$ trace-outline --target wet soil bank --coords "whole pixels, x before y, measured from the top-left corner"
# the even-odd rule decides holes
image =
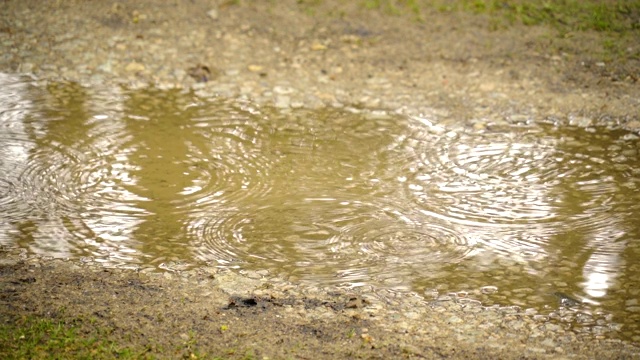
[[[30,316],[58,321],[78,329],[80,336],[105,338],[124,348],[133,349],[134,358],[314,359],[368,358],[487,359],[607,359],[638,358],[640,349],[617,340],[597,339],[591,334],[578,335],[555,324],[537,322],[517,308],[483,308],[479,303],[457,299],[429,302],[414,296],[382,297],[356,291],[304,288],[258,273],[240,275],[207,267],[179,274],[110,269],[68,261],[28,258],[22,253],[4,250],[0,255],[0,317],[4,325],[13,324],[18,327]],[[10,359],[16,343],[4,343],[0,352]],[[107,353],[99,353],[97,357],[112,357]]]
[[[513,25],[494,29],[485,15],[424,10],[422,23],[407,15],[392,15],[331,1],[310,4],[302,1],[262,2],[255,4],[202,1],[55,1],[5,0],[0,7],[0,72],[25,73],[39,86],[57,82],[74,82],[93,87],[127,87],[190,88],[205,97],[237,97],[285,109],[353,106],[368,110],[426,114],[446,123],[480,118],[484,122],[545,120],[583,125],[602,124],[640,130],[639,37],[621,36],[622,54],[608,54],[602,45],[608,35],[589,31],[560,35],[554,27]],[[25,317],[49,318],[78,327],[83,335],[110,338],[119,345],[137,349],[139,357],[175,358],[179,357],[301,359],[378,358],[479,359],[587,359],[640,358],[640,350],[631,344],[575,332],[561,324],[536,321],[516,307],[486,308],[473,301],[454,298],[428,302],[422,297],[329,288],[304,288],[262,272],[239,274],[205,267],[181,273],[106,269],[97,264],[36,258],[11,248],[0,251],[0,320],[3,325],[19,327]],[[0,344],[1,355],[11,358],[15,343]]]

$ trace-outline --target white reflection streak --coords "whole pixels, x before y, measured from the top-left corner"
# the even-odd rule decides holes
[[[15,239],[11,234],[21,234],[20,227],[28,221],[31,214],[44,214],[29,232],[34,241],[28,245],[33,252],[60,257],[68,257],[71,247],[66,236],[60,229],[64,229],[59,217],[50,216],[56,211],[53,205],[46,209],[32,208],[32,204],[39,203],[31,198],[34,194],[20,184],[20,175],[24,173],[29,166],[30,154],[34,146],[27,133],[25,123],[27,115],[36,116],[30,112],[33,106],[32,101],[28,99],[28,84],[19,76],[0,73],[0,123],[3,129],[7,129],[7,133],[3,134],[9,140],[9,146],[4,146],[3,153],[8,155],[0,159],[0,168],[4,180],[11,184],[19,192],[17,201],[21,201],[29,207],[23,221],[13,223],[0,221],[0,228],[2,232],[0,236],[0,243],[13,245]],[[17,209],[0,209],[11,212]]]
[[[9,130],[4,135],[9,142],[9,156],[3,156],[0,162],[3,179],[11,183],[12,188],[18,192],[15,200],[22,202],[27,208],[21,219],[13,223],[0,223],[0,227],[3,231],[0,237],[0,242],[12,245],[16,239],[9,234],[18,234],[29,237],[34,240],[27,244],[32,253],[62,258],[69,257],[73,248],[70,234],[64,224],[62,214],[58,213],[56,204],[49,199],[41,199],[46,197],[46,193],[37,191],[27,186],[34,179],[25,179],[21,178],[36,161],[44,162],[31,157],[36,143],[26,129],[29,125],[24,122],[29,118],[34,118],[38,116],[38,112],[31,112],[34,103],[29,99],[28,87],[29,83],[19,76],[0,73],[0,124],[7,124],[1,128]],[[18,210],[15,206],[1,211],[9,211],[9,215]],[[44,163],[38,167],[45,169],[48,164]],[[29,230],[20,230],[25,225]]]
[[[103,258],[106,253],[112,260],[132,260],[132,253],[137,252],[132,247],[134,240],[132,236],[136,228],[144,221],[142,215],[145,211],[130,204],[136,202],[145,201],[145,199],[127,190],[124,186],[135,184],[135,179],[130,172],[136,168],[130,163],[129,155],[136,149],[124,147],[129,139],[121,134],[126,134],[126,125],[123,120],[124,107],[120,99],[124,98],[119,88],[102,89],[101,93],[91,97],[87,105],[89,113],[96,114],[86,120],[95,124],[86,136],[93,139],[92,147],[97,151],[91,156],[96,163],[84,164],[90,174],[88,181],[95,184],[91,195],[97,203],[97,207],[89,208],[92,204],[87,204],[88,210],[83,219],[84,223],[96,236],[83,239],[88,245],[93,246],[97,251],[97,255]]]
[[[0,73],[0,128],[4,130],[0,143],[1,147],[0,170],[2,178],[6,184],[7,189],[3,189],[9,197],[10,188],[15,188],[19,181],[19,175],[25,172],[28,165],[29,155],[35,144],[31,141],[27,141],[29,137],[26,132],[24,121],[33,105],[32,101],[28,99],[27,83],[22,80],[20,76]],[[15,238],[11,235],[20,232],[18,228],[20,224],[9,222],[5,216],[0,216],[0,243],[4,245],[14,245]],[[68,254],[68,247],[63,247],[55,251],[63,256]],[[30,195],[24,194],[24,189],[19,188],[20,195]],[[0,209],[0,212],[13,211],[10,209]],[[24,199],[24,203],[29,204],[28,199]],[[7,144],[2,140],[7,139]]]
[[[613,223],[608,227],[601,227],[594,229],[597,233],[589,237],[593,239],[589,244],[590,248],[595,250],[588,259],[583,268],[583,276],[585,280],[583,284],[584,291],[591,297],[598,298],[605,296],[609,288],[614,282],[617,275],[618,271],[622,266],[621,254],[624,250],[626,246],[626,241],[619,240],[625,235],[624,231],[617,229]]]

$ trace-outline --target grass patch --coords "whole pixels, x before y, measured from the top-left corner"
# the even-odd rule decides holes
[[[565,31],[580,31],[591,30],[607,32],[624,32],[640,30],[640,0],[535,0],[531,1],[521,0],[458,0],[454,1],[440,0],[433,1],[427,0],[359,0],[359,5],[365,9],[381,11],[388,14],[397,15],[409,13],[415,15],[419,21],[426,10],[433,10],[443,12],[462,11],[490,15],[494,21],[502,21],[506,24],[521,23],[525,25],[548,25],[559,28]],[[319,5],[323,0],[298,0],[298,4],[309,5]]]
[[[398,0],[394,1],[390,0],[363,0],[361,3],[364,8],[372,10],[381,10],[387,14],[396,15],[400,15],[404,13],[409,12],[416,16],[417,20],[422,20],[421,14],[422,12],[421,8],[422,8],[421,0]]]
[[[365,11],[376,11],[392,16],[411,16],[419,22],[426,20],[428,14],[460,12],[476,14],[486,17],[489,30],[497,31],[518,24],[528,26],[543,25],[556,30],[552,37],[568,42],[576,33],[590,31],[600,32],[601,40],[592,47],[588,52],[600,61],[625,63],[631,60],[638,60],[640,56],[637,46],[637,40],[640,36],[640,0],[534,0],[530,1],[522,0],[358,0],[356,4]],[[326,2],[326,0],[297,0],[302,7],[312,8]]]
[[[122,359],[154,359],[169,356],[173,358],[195,360],[201,359],[222,360],[230,358],[246,360],[252,360],[256,357],[251,349],[239,355],[233,348],[223,352],[222,356],[211,355],[201,351],[198,347],[198,335],[194,332],[189,332],[188,337],[171,345],[136,345],[124,340],[128,345],[122,345],[122,339],[114,335],[113,330],[99,327],[94,321],[75,320],[59,321],[29,316],[10,324],[0,324],[0,359]]]
[[[544,24],[567,30],[576,31],[592,30],[610,32],[624,32],[640,29],[640,0],[621,0],[617,1],[609,0],[598,1],[560,0],[553,1],[547,0],[528,1],[516,0],[461,0],[447,5],[440,5],[440,10],[462,10],[488,14],[500,17],[510,22],[519,22],[525,25],[535,25]]]
[[[40,319],[29,317],[10,325],[4,324],[0,325],[0,358],[7,359],[39,359],[43,358],[52,359],[110,359],[114,358],[125,359],[136,359],[141,358],[143,354],[135,352],[125,347],[118,347],[114,342],[100,339],[96,334],[82,335],[75,326],[47,319]]]
[[[482,14],[489,18],[489,25],[491,30],[497,30],[519,23],[527,26],[544,25],[557,30],[556,37],[560,39],[569,39],[578,32],[593,31],[601,33],[601,43],[594,44],[590,51],[591,56],[595,56],[599,61],[625,63],[630,60],[637,59],[640,54],[637,49],[637,40],[640,36],[640,0],[535,0],[531,1],[517,0],[459,0],[454,2],[442,1],[434,5],[439,12],[461,11]]]

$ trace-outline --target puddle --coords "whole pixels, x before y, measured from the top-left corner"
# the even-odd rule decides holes
[[[290,279],[317,285],[370,286],[398,291],[413,291],[436,298],[452,295],[482,300],[485,305],[519,305],[532,314],[571,323],[583,331],[606,332],[616,328],[624,338],[640,340],[639,231],[640,139],[633,133],[599,127],[556,126],[547,121],[515,121],[516,114],[499,123],[460,120],[456,126],[439,124],[437,119],[371,113],[354,109],[294,110],[284,111],[239,100],[202,98],[181,91],[89,89],[72,84],[55,83],[36,87],[19,78],[2,74],[0,92],[0,245],[17,245],[37,254],[93,261],[119,267],[187,268],[201,263],[244,270],[267,270]],[[570,310],[559,310],[558,292],[571,301]]]

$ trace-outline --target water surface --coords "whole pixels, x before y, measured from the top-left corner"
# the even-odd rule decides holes
[[[561,304],[553,294],[558,291],[587,302],[569,320],[586,331],[603,332],[616,328],[623,337],[640,341],[640,267],[639,214],[639,136],[602,125],[588,127],[560,126],[546,118],[523,118],[522,114],[501,114],[499,121],[413,117],[354,109],[280,110],[237,99],[204,99],[185,91],[90,89],[63,83],[33,86],[28,79],[3,74],[0,78],[0,244],[21,247],[38,254],[100,262],[106,266],[182,268],[203,264],[247,270],[267,269],[277,275],[314,285],[367,286],[439,296],[452,292],[482,300],[485,305],[518,305],[551,317]]]

